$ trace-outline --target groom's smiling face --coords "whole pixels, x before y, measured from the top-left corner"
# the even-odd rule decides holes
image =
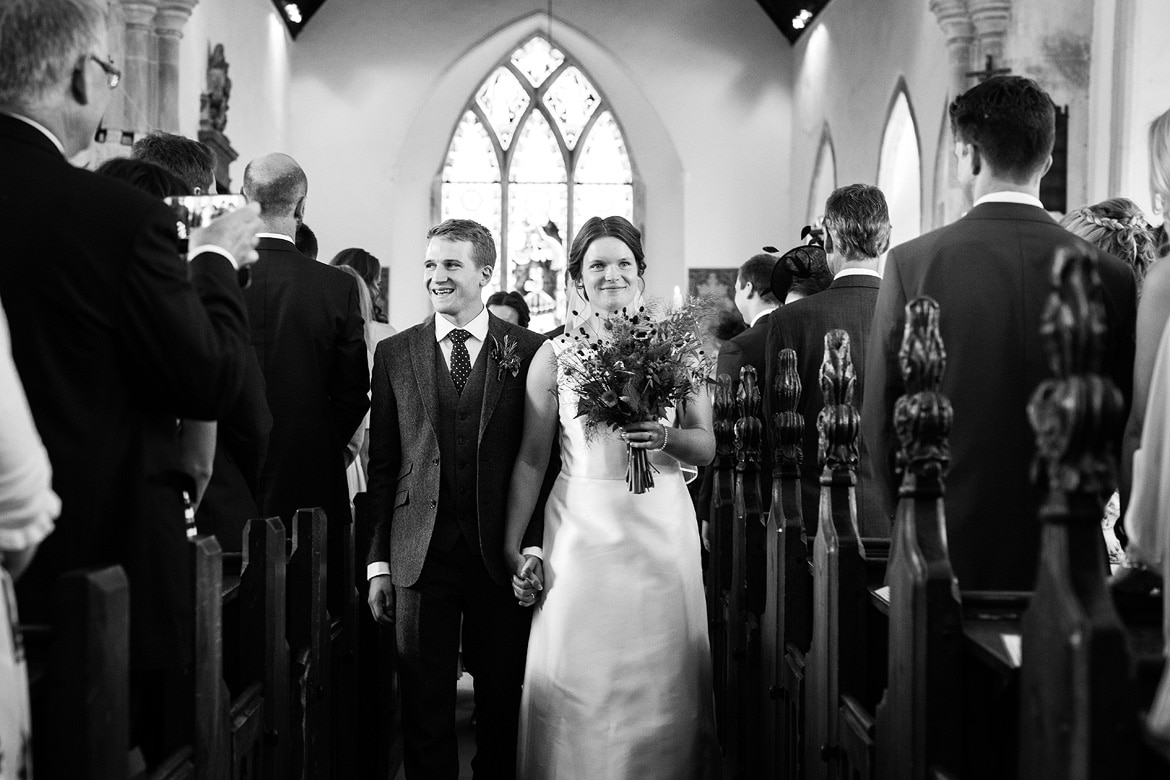
[[[433,308],[458,326],[464,325],[477,315],[482,307],[481,291],[491,279],[492,266],[478,266],[473,257],[473,244],[469,241],[453,241],[440,237],[435,237],[430,240],[426,249],[424,279]]]

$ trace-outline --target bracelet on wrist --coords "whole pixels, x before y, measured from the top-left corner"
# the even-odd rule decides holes
[[[662,452],[666,448],[668,441],[668,428],[660,423],[660,427],[662,428],[663,438],[662,444],[659,447],[650,449],[650,452]]]

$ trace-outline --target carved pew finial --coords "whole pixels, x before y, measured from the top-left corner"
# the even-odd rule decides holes
[[[762,442],[762,426],[760,410],[762,397],[758,387],[756,371],[753,366],[743,366],[741,370],[741,376],[736,403],[737,419],[734,426],[735,449],[737,460],[737,470],[742,471],[750,464],[759,464]]]
[[[894,425],[901,445],[897,459],[899,472],[903,474],[902,492],[925,488],[924,482],[933,482],[936,490],[949,465],[949,434],[953,419],[953,411],[949,400],[939,392],[946,361],[946,355],[940,332],[938,303],[929,297],[919,297],[906,305],[906,322],[899,358],[906,392],[897,401],[894,408]]]
[[[824,407],[818,416],[817,424],[819,435],[819,464],[834,471],[856,472],[858,460],[857,438],[859,429],[860,417],[852,402],[856,377],[850,354],[850,342],[848,333],[843,330],[835,329],[828,332],[824,338],[825,352],[820,371],[820,382],[825,403]]]
[[[1041,330],[1054,378],[1038,384],[1028,407],[1028,417],[1036,434],[1037,452],[1032,475],[1048,487],[1048,499],[1041,513],[1042,518],[1065,512],[1073,495],[1103,501],[1116,487],[1114,444],[1124,422],[1124,402],[1120,392],[1110,379],[1100,373],[1107,329],[1102,288],[1093,257],[1064,247],[1057,252],[1053,266],[1053,292],[1043,316]],[[1099,517],[1085,516],[1096,522]]]
[[[713,431],[716,439],[717,455],[720,459],[729,459],[734,453],[734,418],[735,402],[732,390],[732,378],[726,374],[720,374],[716,381],[713,403]]]
[[[1123,398],[1109,377],[1100,373],[1106,343],[1107,325],[1102,288],[1094,256],[1072,248],[1058,250],[1054,258],[1051,296],[1042,318],[1041,331],[1054,377],[1037,385],[1027,411],[1037,439],[1033,476],[1048,492],[1040,512],[1041,546],[1035,591],[1023,620],[1020,729],[1020,776],[1044,780],[1071,777],[1135,776],[1138,735],[1134,704],[1130,699],[1132,665],[1125,632],[1106,584],[1107,573],[1100,524],[1104,499],[1114,489],[1116,464],[1112,451],[1123,424]]]
[[[773,414],[772,419],[775,446],[773,460],[778,473],[783,473],[789,469],[795,469],[794,473],[798,473],[802,458],[801,446],[804,429],[804,419],[797,409],[802,389],[795,351],[787,347],[779,353],[779,366],[776,373],[775,390],[778,411]]]

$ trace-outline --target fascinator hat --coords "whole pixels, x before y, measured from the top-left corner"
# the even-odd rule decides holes
[[[777,300],[783,302],[794,282],[799,279],[809,279],[817,269],[826,267],[827,259],[825,250],[816,244],[806,245],[802,244],[782,254],[772,270],[770,287],[773,295]]]

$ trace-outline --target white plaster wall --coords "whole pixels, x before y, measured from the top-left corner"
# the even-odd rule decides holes
[[[242,182],[244,166],[250,159],[271,151],[288,151],[289,136],[288,111],[290,88],[290,47],[294,44],[271,0],[200,0],[184,29],[180,52],[180,133],[194,139],[198,133],[200,94],[206,90],[206,67],[209,48],[220,43],[224,44],[232,86],[227,125],[224,132],[240,156],[231,167],[232,189],[238,192]]]
[[[552,38],[578,59],[610,101],[622,125],[645,194],[643,222],[648,260],[647,292],[667,296],[675,285],[685,285],[686,267],[736,266],[764,246],[792,233],[804,204],[792,211],[789,200],[790,47],[754,0],[626,0],[564,0],[554,4]],[[325,259],[345,246],[364,246],[391,266],[390,319],[399,328],[415,323],[430,311],[420,283],[425,231],[432,223],[432,191],[451,133],[465,103],[492,66],[537,29],[546,29],[545,2],[533,0],[335,0],[319,10],[294,45],[289,134],[292,150],[309,174],[310,192],[306,220],[317,232]]]
[[[815,20],[796,45],[792,162],[789,173],[795,198],[791,210],[794,215],[806,213],[818,146],[826,122],[835,148],[838,187],[855,182],[877,184],[882,137],[899,81],[903,77],[915,124],[921,161],[922,223],[924,231],[931,225],[935,193],[933,168],[941,124],[946,114],[949,69],[944,36],[925,0],[834,0]],[[789,235],[789,244],[797,244],[798,233]]]
[[[1166,31],[1170,29],[1170,3],[1165,0],[1097,0],[1092,41],[1092,84],[1090,92],[1089,165],[1088,203],[1095,203],[1111,197],[1124,196],[1133,200],[1153,217],[1149,178],[1148,128],[1152,120],[1170,107],[1170,46],[1165,45]]]

